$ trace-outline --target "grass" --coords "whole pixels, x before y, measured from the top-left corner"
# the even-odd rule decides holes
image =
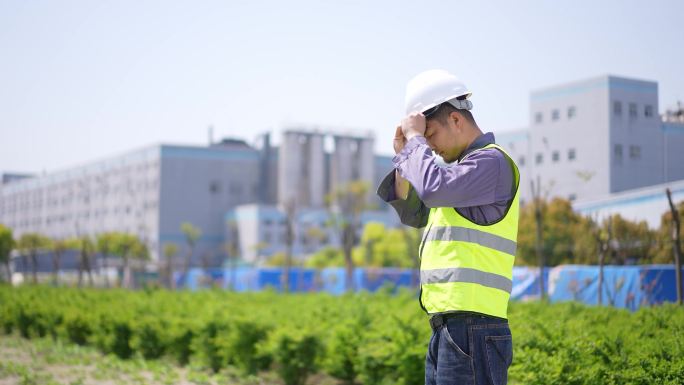
[[[265,372],[257,376],[245,377],[233,368],[227,368],[215,374],[195,362],[191,362],[187,367],[181,367],[168,360],[144,360],[140,355],[128,360],[123,360],[113,355],[103,355],[94,348],[62,343],[48,338],[26,340],[16,335],[1,335],[0,340],[0,385],[18,384],[23,385],[105,385],[113,384],[132,385],[162,385],[181,384],[212,385],[248,385],[277,384],[281,382],[274,373]]]

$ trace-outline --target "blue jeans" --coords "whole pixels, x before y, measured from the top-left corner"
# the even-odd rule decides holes
[[[442,325],[433,325],[433,332],[428,347],[425,369],[425,385],[503,385],[507,384],[507,372],[512,360],[512,337],[507,320],[503,319],[470,313],[461,314],[457,313],[445,318]]]

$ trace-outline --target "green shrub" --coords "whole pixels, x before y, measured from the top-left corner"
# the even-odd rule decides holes
[[[185,365],[189,363],[191,355],[193,354],[193,341],[196,335],[193,324],[192,326],[189,322],[177,321],[169,329],[170,339],[168,351],[177,361],[181,365]]]
[[[74,312],[66,314],[63,324],[64,333],[68,341],[80,345],[85,345],[87,342],[93,331],[93,319],[82,313]]]
[[[135,351],[139,351],[145,359],[155,359],[161,357],[165,352],[168,346],[167,327],[166,323],[156,318],[147,317],[140,320],[136,326],[135,337],[132,344]]]
[[[131,325],[131,321],[125,320],[115,320],[112,324],[110,340],[109,351],[113,353],[120,358],[125,359],[130,358],[133,353],[133,349],[131,345],[131,339],[133,335],[133,326]]]
[[[148,359],[170,356],[183,365],[196,362],[217,372],[231,365],[247,376],[271,367],[286,384],[303,384],[310,375],[322,372],[348,384],[422,384],[425,351],[431,331],[412,291],[399,290],[397,295],[363,293],[338,296],[324,294],[235,293],[216,290],[194,292],[102,290],[30,286],[18,287],[0,286],[0,326],[3,333],[17,333],[26,338],[51,336],[71,343],[95,346],[104,353],[126,358],[139,355]],[[606,307],[594,307],[573,303],[511,303],[509,317],[513,338],[514,359],[509,371],[509,382],[519,384],[684,384],[684,308],[672,304],[642,309],[635,312]]]
[[[394,367],[390,364],[392,360],[391,352],[388,348],[389,342],[383,339],[374,339],[366,341],[360,348],[358,360],[355,369],[359,374],[359,378],[364,385],[378,385],[393,382],[388,380],[392,375]]]
[[[321,342],[318,336],[295,330],[285,330],[281,329],[272,336],[271,351],[273,357],[277,372],[286,385],[301,385],[305,384],[307,377],[317,371],[317,358],[322,350]]]
[[[61,318],[61,314],[43,309],[39,305],[34,308],[30,308],[20,307],[16,316],[16,324],[21,336],[25,338],[45,337],[48,333],[52,334],[56,326],[59,322]]]
[[[426,333],[421,333],[421,329],[409,320],[403,320],[395,317],[392,322],[388,322],[391,344],[389,348],[391,353],[391,361],[396,377],[395,383],[405,385],[416,385],[423,384],[425,380],[424,369],[427,342],[429,337]],[[421,340],[423,343],[416,343]]]
[[[346,384],[353,384],[357,376],[355,365],[358,359],[358,351],[360,346],[363,342],[363,326],[355,323],[345,323],[333,328],[327,342],[327,350],[326,358],[323,364],[325,371],[332,376],[341,380]]]
[[[216,373],[222,368],[228,365],[229,361],[226,339],[230,326],[226,320],[216,319],[212,319],[206,323],[195,340],[194,350],[198,353],[201,361]]]
[[[272,358],[270,354],[258,350],[259,344],[267,337],[270,327],[258,323],[254,321],[242,319],[232,323],[232,327],[227,337],[226,345],[229,362],[242,370],[244,374],[254,374],[261,370],[267,369],[271,365]]]

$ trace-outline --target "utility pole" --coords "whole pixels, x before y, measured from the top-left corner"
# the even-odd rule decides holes
[[[679,305],[682,305],[682,289],[681,266],[681,258],[680,235],[680,227],[681,229],[679,214],[677,209],[673,203],[671,194],[671,190],[667,187],[666,192],[673,220],[672,232],[673,250],[674,248],[676,286],[677,294],[677,301]]]

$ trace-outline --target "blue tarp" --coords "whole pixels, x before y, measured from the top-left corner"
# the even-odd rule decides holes
[[[606,266],[603,273],[602,304],[635,310],[640,306],[676,301],[675,270],[672,265],[643,265],[641,266]],[[193,290],[201,288],[216,287],[241,291],[255,291],[269,289],[282,291],[282,268],[261,268],[239,267],[234,270],[228,269],[190,269],[187,279],[180,273],[175,274],[176,287],[185,287]],[[598,304],[598,284],[599,266],[565,265],[552,268],[545,268],[543,274],[545,290],[551,302],[575,300],[589,304]],[[319,291],[342,295],[347,289],[345,268],[329,268],[320,270],[300,268],[291,268],[290,273],[290,290],[298,292],[315,292]],[[359,268],[354,270],[352,282],[354,292],[364,290],[373,292],[384,286],[401,287],[417,287],[418,275],[416,271],[409,269],[387,268]],[[511,294],[513,300],[526,300],[539,298],[539,268],[515,267],[513,271],[513,288]]]

